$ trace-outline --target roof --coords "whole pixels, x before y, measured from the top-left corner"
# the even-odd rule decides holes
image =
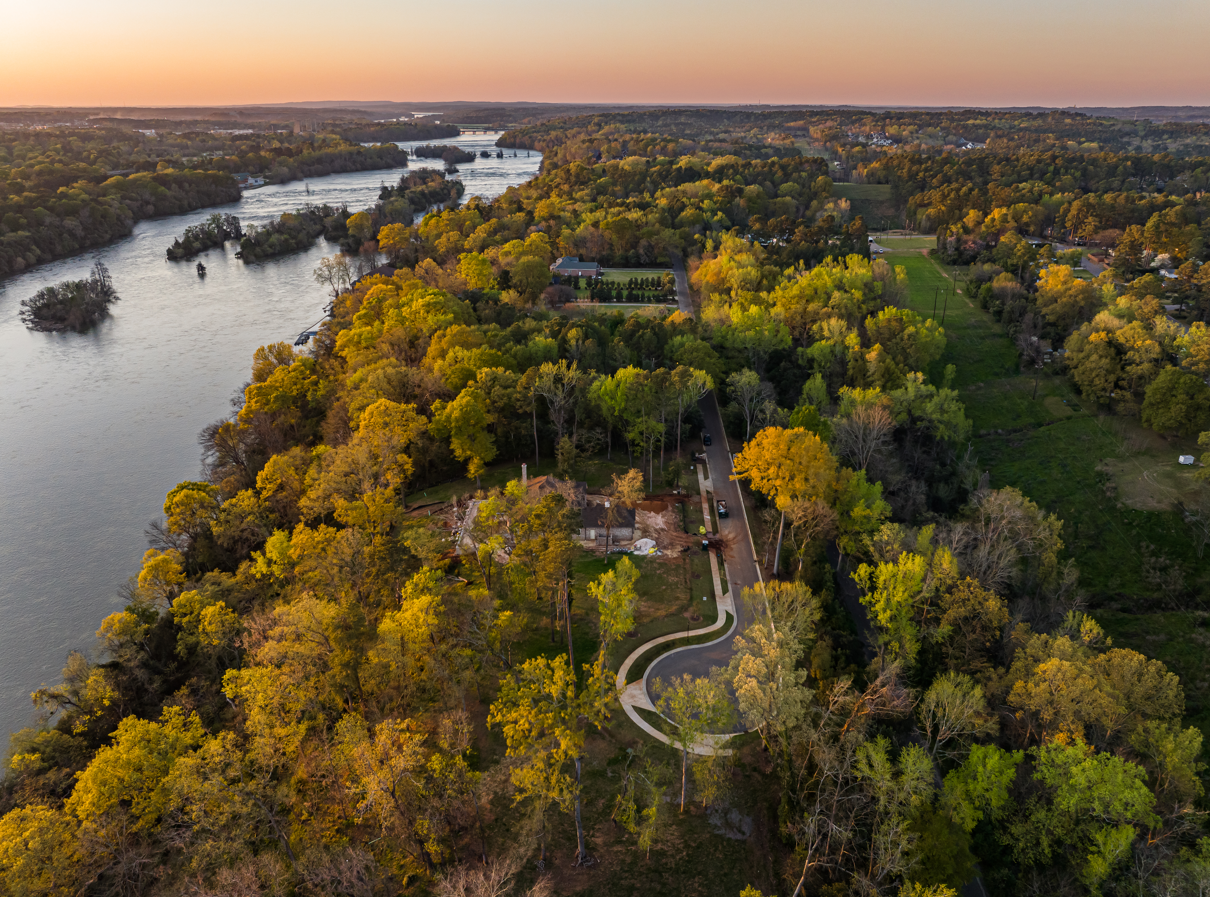
[[[606,515],[607,508],[602,504],[591,504],[582,509],[581,514],[582,527],[591,527],[598,528],[607,526]],[[620,507],[616,509],[615,518],[612,526],[618,528],[634,528],[636,519],[636,514],[633,508]]]
[[[581,262],[578,257],[559,257],[551,267],[552,272],[562,269],[567,269],[600,268],[599,264],[595,262]]]
[[[587,486],[586,481],[575,481],[563,480],[551,475],[545,475],[528,480],[527,488],[531,493],[535,493],[540,497],[556,492],[563,495],[567,500],[569,505],[574,508],[583,508],[586,502]]]
[[[383,265],[375,268],[370,271],[365,275],[356,279],[353,283],[354,286],[366,278],[373,276],[381,276],[389,278],[393,277],[397,270],[389,265]]]

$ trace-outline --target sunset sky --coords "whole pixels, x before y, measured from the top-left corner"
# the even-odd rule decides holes
[[[540,0],[465,0],[456,4],[391,0],[272,0],[214,0],[200,5],[128,0],[60,0],[56,4],[18,3],[5,10],[0,38],[0,105],[169,105],[270,103],[315,100],[510,100],[661,103],[797,103],[1027,105],[1210,104],[1210,1],[1160,0],[1146,4],[1121,0],[1016,0],[865,0],[856,4],[815,0],[623,0],[609,4]]]

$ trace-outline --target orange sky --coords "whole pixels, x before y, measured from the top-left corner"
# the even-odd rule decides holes
[[[606,5],[564,0],[465,0],[461,3],[349,0],[339,4],[314,0],[210,0],[205,4],[168,4],[146,0],[60,0],[52,6],[25,2],[5,11],[0,30],[0,105],[174,105],[266,103],[315,100],[504,100],[671,103],[795,103],[1027,105],[1210,105],[1210,1],[1176,0],[1127,4],[1123,0],[992,3],[981,0],[870,0],[858,3],[776,0],[724,3],[719,0],[623,0]]]

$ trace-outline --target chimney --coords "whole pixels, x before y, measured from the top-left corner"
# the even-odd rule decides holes
[[[523,462],[522,466],[521,479],[522,487],[527,486],[527,464]]]

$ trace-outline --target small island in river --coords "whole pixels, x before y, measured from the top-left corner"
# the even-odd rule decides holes
[[[109,304],[119,299],[112,284],[108,270],[102,262],[97,262],[88,278],[66,282],[42,288],[30,299],[22,301],[20,315],[22,322],[31,329],[48,332],[71,330],[81,332],[94,325],[108,313]]]

